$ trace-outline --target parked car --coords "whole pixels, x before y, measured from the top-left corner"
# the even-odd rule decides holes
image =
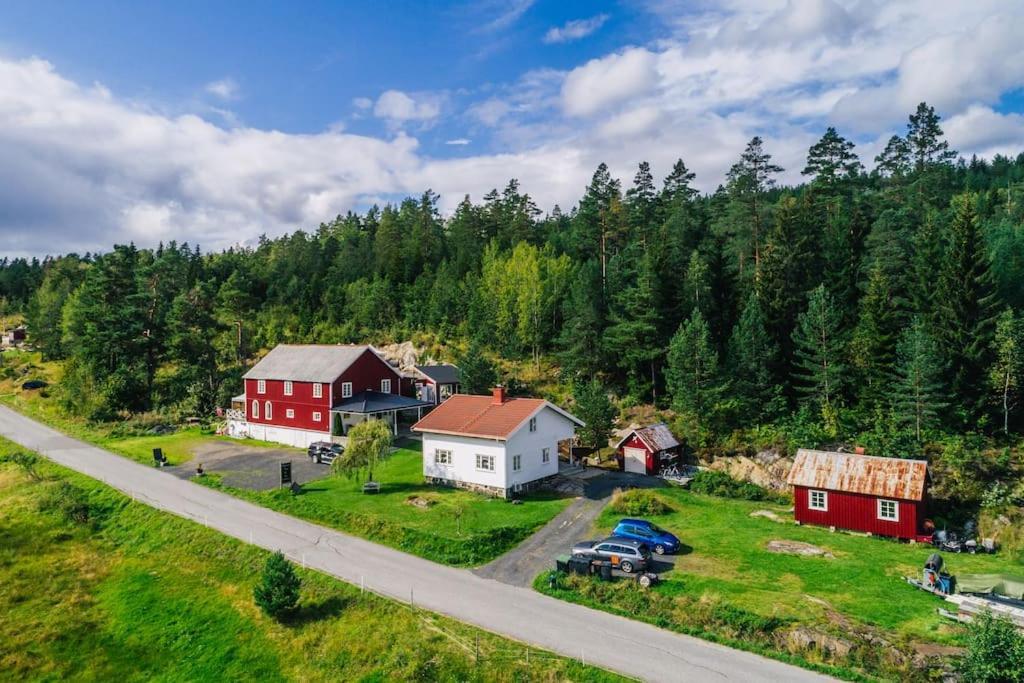
[[[648,521],[640,519],[621,519],[612,532],[612,536],[639,541],[645,544],[659,555],[678,552],[681,545],[679,538],[667,531]]]
[[[39,380],[30,380],[22,383],[22,390],[32,390],[45,388],[49,385],[45,381]]]
[[[327,442],[320,441],[312,443],[309,447],[307,453],[313,462],[331,465],[336,458],[341,456],[345,449],[341,445]]]
[[[651,557],[649,548],[643,542],[622,538],[611,537],[601,541],[590,541],[578,543],[572,547],[572,554],[574,555],[610,561],[612,566],[628,574],[636,570],[642,570],[646,568]]]

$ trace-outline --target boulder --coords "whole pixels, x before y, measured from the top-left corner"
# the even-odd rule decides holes
[[[778,491],[787,491],[789,487],[786,481],[793,463],[791,458],[783,456],[773,449],[760,452],[751,457],[742,455],[722,457],[717,458],[709,465],[709,469],[725,472],[735,479],[750,482],[769,490]]]
[[[787,540],[772,540],[767,543],[766,548],[768,552],[786,554],[805,556],[818,556],[828,558],[834,558],[833,554],[817,546],[803,542]]]

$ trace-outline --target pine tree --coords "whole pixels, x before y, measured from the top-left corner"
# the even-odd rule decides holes
[[[280,619],[293,612],[298,603],[301,586],[301,581],[295,572],[293,566],[279,550],[268,558],[261,575],[261,581],[254,589],[254,600],[264,613],[276,619]]]
[[[559,357],[565,376],[574,381],[596,377],[604,368],[602,339],[604,327],[604,309],[599,266],[593,260],[578,267],[563,306],[564,325],[558,338]]]
[[[1024,376],[1024,325],[1011,308],[1006,308],[996,321],[993,354],[995,358],[990,373],[990,381],[999,403],[1003,419],[1003,432],[1008,435],[1009,431],[1011,410],[1015,408],[1019,400],[1022,380]]]
[[[710,274],[709,267],[697,249],[691,255],[686,271],[684,280],[685,286],[685,298],[689,311],[699,310],[705,317],[709,316],[712,305]]]
[[[586,381],[581,381],[574,384],[573,393],[576,405],[575,413],[585,425],[577,429],[577,435],[582,446],[598,449],[607,447],[612,434],[613,425],[617,412],[610,400],[607,391],[597,378]]]
[[[800,396],[826,413],[835,409],[845,377],[844,355],[845,345],[840,327],[841,318],[823,284],[810,293],[807,310],[799,316],[793,335],[795,362],[794,381]]]
[[[927,325],[918,317],[903,332],[897,345],[896,377],[893,388],[894,406],[900,421],[913,427],[919,443],[925,430],[937,424],[939,412],[946,406],[944,376],[945,366],[937,342],[929,333]]]
[[[814,183],[829,188],[834,187],[843,181],[855,178],[863,168],[857,156],[853,151],[855,144],[839,135],[833,127],[828,127],[823,137],[809,149],[806,167],[801,174],[813,176]]]
[[[889,385],[894,359],[897,330],[897,318],[889,282],[881,266],[876,263],[871,269],[865,294],[860,303],[860,314],[850,342],[850,358],[858,380],[858,391],[861,402],[871,410],[882,403]]]
[[[929,166],[933,164],[946,164],[957,157],[957,153],[949,148],[948,142],[943,139],[943,131],[939,123],[940,118],[932,107],[921,101],[915,113],[910,115],[907,126],[908,130],[906,140],[909,151],[909,155],[917,172],[922,172]]]
[[[687,415],[693,419],[700,434],[708,414],[713,407],[721,388],[718,365],[718,354],[712,342],[708,325],[699,310],[695,310],[688,321],[681,326],[670,342],[666,372],[666,384],[674,409]]]
[[[980,232],[974,206],[976,195],[964,194],[954,198],[952,203],[953,217],[949,231],[949,241],[938,278],[937,314],[939,331],[950,362],[953,392],[970,416],[978,415],[984,402],[996,314],[996,298],[983,238]]]
[[[628,211],[631,233],[641,244],[646,251],[653,234],[657,195],[649,163],[644,161],[639,164],[638,170],[634,178],[634,184],[626,193],[625,201]]]
[[[784,407],[781,385],[776,380],[775,374],[778,366],[778,347],[767,331],[766,320],[759,299],[755,293],[751,293],[748,297],[742,313],[733,330],[729,340],[727,358],[733,393],[740,401],[743,414],[755,416],[759,419],[769,419],[779,414]]]
[[[690,186],[695,178],[695,174],[688,169],[682,159],[677,159],[670,173],[664,180],[659,202],[668,212],[682,204],[690,202],[700,193]]]
[[[727,175],[730,203],[733,208],[733,224],[731,228],[739,260],[739,269],[742,274],[744,259],[749,255],[753,256],[755,274],[759,271],[760,265],[764,218],[763,214],[764,206],[763,194],[775,185],[774,175],[783,172],[783,168],[771,162],[771,155],[764,151],[762,138],[755,136],[748,144],[739,161],[733,165]]]
[[[906,176],[911,171],[911,152],[909,144],[904,138],[895,135],[890,138],[882,152],[875,157],[876,167],[876,172],[883,177],[897,180]]]

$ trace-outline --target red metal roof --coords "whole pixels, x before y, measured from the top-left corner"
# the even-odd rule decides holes
[[[791,485],[819,489],[865,494],[883,497],[910,500],[923,500],[927,475],[927,463],[922,460],[870,456],[855,454],[799,449],[787,481]]]
[[[510,398],[499,404],[495,403],[493,396],[484,396],[456,394],[439,405],[411,428],[415,431],[503,439],[508,438],[529,417],[546,404],[575,422],[580,421],[542,399],[522,398]]]

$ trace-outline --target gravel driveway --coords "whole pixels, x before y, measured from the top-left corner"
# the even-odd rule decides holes
[[[206,473],[216,473],[220,475],[224,484],[231,487],[255,490],[270,490],[280,486],[280,463],[292,462],[292,480],[303,484],[330,474],[328,466],[314,463],[299,449],[270,449],[247,446],[244,441],[237,443],[215,441],[202,444],[195,449],[193,459],[179,466],[163,468],[164,472],[172,474],[182,479],[188,479],[196,474],[196,468],[201,463]]]

